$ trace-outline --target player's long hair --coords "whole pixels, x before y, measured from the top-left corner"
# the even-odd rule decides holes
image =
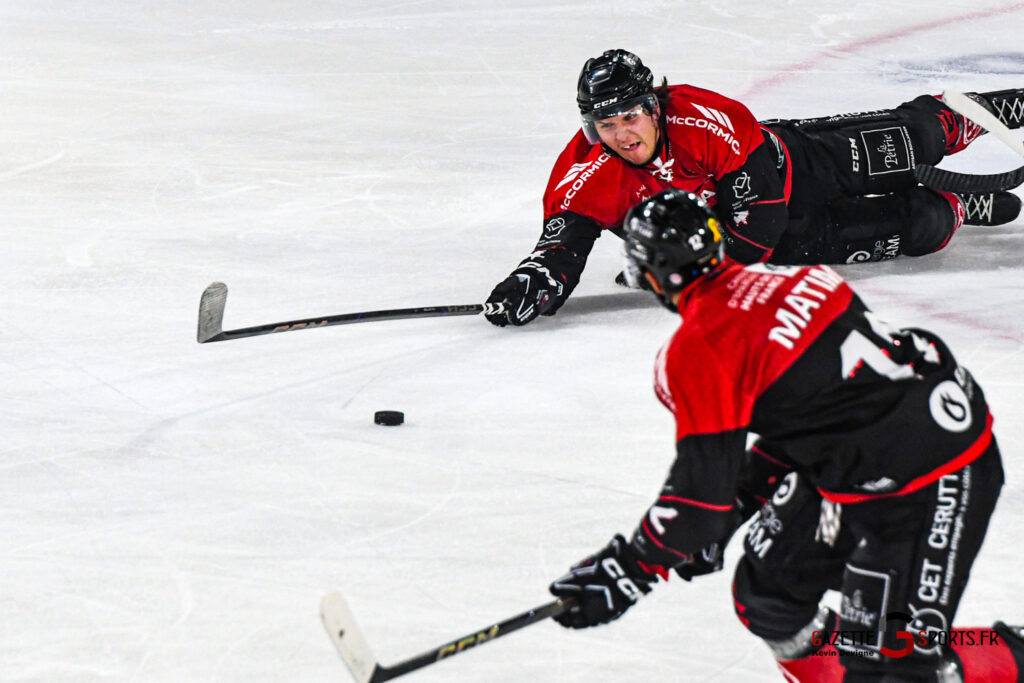
[[[661,84],[654,89],[654,93],[658,101],[663,118],[665,115],[666,109],[669,99],[669,97],[667,77],[663,77]]]

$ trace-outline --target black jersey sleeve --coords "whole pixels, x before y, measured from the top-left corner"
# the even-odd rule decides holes
[[[520,263],[520,267],[529,264],[542,266],[563,284],[562,294],[547,314],[551,314],[560,307],[578,284],[587,259],[597,238],[601,235],[602,229],[594,220],[571,211],[564,211],[549,217],[545,223],[542,234],[535,247],[533,253]]]
[[[685,562],[704,547],[728,539],[737,526],[739,514],[735,508],[735,499],[746,456],[745,451],[746,430],[732,430],[717,434],[685,436],[677,444],[677,456],[656,502],[650,507],[634,533],[632,542],[640,557],[648,564],[673,567]]]
[[[725,229],[726,252],[733,258],[743,263],[767,261],[787,226],[788,216],[784,184],[780,171],[774,145],[766,141],[751,152],[744,164],[738,169],[724,175],[716,181],[717,211]]]

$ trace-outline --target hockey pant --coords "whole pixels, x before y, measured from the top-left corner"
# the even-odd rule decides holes
[[[792,191],[788,205],[791,222],[773,254],[771,261],[790,264],[832,263],[837,264],[891,259],[901,254],[913,256],[931,253],[944,247],[962,220],[947,197],[918,185],[912,174],[915,164],[937,164],[944,156],[946,137],[940,116],[946,107],[933,96],[921,96],[892,110],[810,119],[764,123],[786,144],[792,169]]]
[[[994,441],[984,454],[970,465],[908,495],[842,506],[837,516],[805,478],[795,473],[789,474],[749,527],[744,543],[744,557],[738,562],[733,587],[737,615],[752,633],[770,642],[786,642],[812,622],[827,589],[841,592],[838,629],[832,636],[846,671],[846,681],[875,680],[884,672],[912,680],[932,676],[947,653],[943,634],[949,632],[973,562],[979,550],[1003,482],[1003,472],[998,449]],[[933,638],[918,637],[909,649],[905,633],[932,632]]]

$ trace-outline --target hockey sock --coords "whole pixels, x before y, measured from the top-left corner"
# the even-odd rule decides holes
[[[787,660],[777,660],[777,664],[785,679],[791,683],[842,683],[845,671],[839,662],[838,652],[834,646],[828,645],[815,652],[799,659]]]
[[[1011,629],[998,621],[994,629],[970,628],[955,628],[951,637],[950,648],[960,660],[964,683],[1018,683],[1021,672],[1024,672],[1024,640]]]

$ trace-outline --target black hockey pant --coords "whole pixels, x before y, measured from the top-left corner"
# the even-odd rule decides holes
[[[834,637],[848,681],[877,680],[884,671],[906,680],[931,677],[945,655],[938,632],[949,632],[973,562],[979,550],[1003,482],[1003,471],[996,441],[972,464],[908,495],[842,506],[839,527],[833,546],[820,537],[819,526],[825,526],[821,495],[803,477],[792,472],[754,519],[744,542],[744,556],[736,566],[734,593],[737,615],[752,633],[770,641],[787,641],[811,622],[827,589],[841,591],[839,628]],[[905,634],[923,630],[937,634],[934,638],[909,650]],[[882,654],[883,646],[898,654]]]
[[[824,263],[838,264],[892,259],[901,254],[915,256],[935,252],[945,245],[960,222],[948,200],[939,193],[918,185],[912,174],[916,163],[936,164],[943,158],[946,144],[945,130],[940,115],[949,111],[933,96],[921,96],[894,109],[813,119],[765,122],[787,145],[792,169],[792,191],[788,205],[790,216],[788,228],[773,252],[772,261],[785,264]]]

